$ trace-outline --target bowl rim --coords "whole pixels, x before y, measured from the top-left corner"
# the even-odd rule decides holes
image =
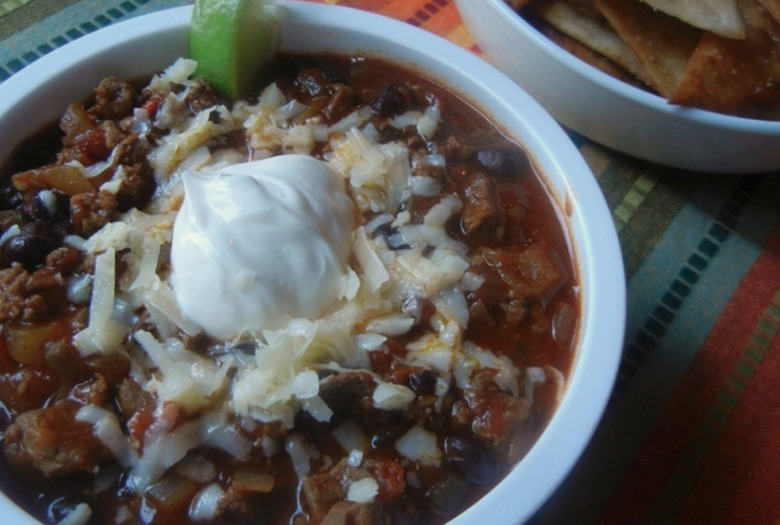
[[[497,119],[503,124],[511,120],[518,129],[522,126],[537,147],[531,150],[544,165],[541,174],[548,189],[552,184],[544,172],[552,169],[562,177],[563,186],[553,197],[562,211],[571,237],[577,239],[574,256],[580,275],[580,284],[585,286],[580,305],[582,315],[588,320],[587,330],[579,329],[575,362],[567,390],[587,389],[589,402],[581,407],[582,400],[565,394],[550,423],[528,453],[503,480],[477,502],[450,521],[450,525],[464,525],[489,516],[498,523],[516,523],[528,519],[549,497],[573,467],[592,436],[603,414],[616,377],[622,349],[626,313],[624,272],[620,247],[607,204],[591,171],[569,137],[545,110],[514,82],[482,59],[442,37],[394,19],[354,8],[295,0],[279,0],[288,11],[288,22],[356,32],[366,32],[373,40],[395,41],[400,48],[414,43],[422,54],[440,53],[437,60],[447,72],[463,78],[453,84],[464,96],[467,89],[485,90],[511,115]],[[157,11],[119,22],[84,36],[53,51],[15,74],[0,85],[0,127],[4,124],[13,103],[32,96],[23,87],[32,83],[44,82],[42,89],[52,89],[45,81],[75,62],[96,61],[105,48],[133,45],[140,39],[155,38],[186,30],[192,6],[183,6]],[[524,501],[509,506],[507,502],[517,502],[517,480],[529,475],[534,483],[523,487]],[[386,28],[381,36],[369,32],[377,23]],[[542,452],[550,449],[557,458],[552,462]],[[590,224],[597,224],[606,230],[588,230]],[[4,493],[0,498],[16,506]]]
[[[567,52],[535,28],[519,13],[514,10],[503,0],[484,0],[491,5],[516,29],[531,39],[533,43],[567,68],[611,94],[671,117],[684,119],[696,124],[736,132],[746,132],[771,136],[780,136],[780,120],[763,120],[720,113],[708,110],[671,104],[662,96],[640,89],[613,77]],[[465,0],[454,0],[457,4]]]

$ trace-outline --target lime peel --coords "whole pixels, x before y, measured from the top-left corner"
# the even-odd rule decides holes
[[[220,92],[234,99],[241,98],[249,94],[261,70],[273,57],[278,47],[280,36],[282,10],[275,0],[195,0],[189,28],[189,56],[198,63],[196,74],[205,78]]]

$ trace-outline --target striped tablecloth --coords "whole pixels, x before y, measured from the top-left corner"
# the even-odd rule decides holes
[[[587,450],[567,480],[531,521],[539,524],[636,523],[780,524],[780,215],[780,174],[741,176],[695,174],[646,163],[615,153],[572,133],[572,138],[593,170],[612,211],[622,247],[628,282],[628,314],[623,361],[608,411]],[[0,82],[54,48],[114,22],[159,9],[188,4],[188,0],[0,0]],[[440,35],[479,54],[452,0],[325,0],[330,3],[379,12]]]

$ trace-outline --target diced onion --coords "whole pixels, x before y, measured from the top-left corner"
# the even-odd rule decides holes
[[[85,503],[79,503],[62,519],[55,525],[86,525],[91,517],[92,515],[92,509]]]
[[[360,466],[363,460],[364,453],[360,450],[353,450],[349,453],[347,462],[350,467],[356,468]]]
[[[419,426],[413,426],[409,431],[396,441],[395,446],[396,450],[403,456],[424,466],[431,466],[438,467],[442,461],[441,452],[437,443],[437,438],[435,434]]]
[[[357,503],[369,503],[373,502],[379,490],[379,486],[376,480],[370,477],[366,477],[358,480],[351,483],[349,487],[346,499],[349,501]]]
[[[285,441],[285,449],[288,453],[292,461],[294,469],[299,479],[303,479],[310,471],[311,466],[310,462],[312,458],[312,454],[308,446],[298,434],[290,434]]]
[[[383,382],[378,384],[373,394],[372,398],[374,406],[382,410],[400,410],[405,408],[416,398],[416,394],[406,386],[397,384]]]
[[[214,519],[217,515],[220,502],[224,495],[222,488],[216,483],[212,483],[200,491],[192,500],[189,510],[189,518],[196,521],[205,521]]]
[[[370,442],[361,429],[353,420],[348,420],[332,430],[332,435],[345,451],[349,452],[360,451],[368,451],[370,448]]]
[[[366,326],[366,331],[388,336],[398,336],[406,334],[412,327],[415,323],[415,319],[406,315],[398,314],[392,314],[381,317],[372,319]]]
[[[421,196],[430,197],[438,195],[441,190],[441,183],[432,177],[422,176],[415,176],[411,178],[412,194]]]

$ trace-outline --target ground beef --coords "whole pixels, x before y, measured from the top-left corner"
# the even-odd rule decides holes
[[[117,403],[124,419],[128,420],[137,413],[151,409],[154,405],[154,401],[149,393],[142,388],[137,381],[131,378],[125,378],[119,384],[117,388]]]
[[[468,407],[470,425],[474,435],[488,444],[495,450],[500,450],[510,446],[513,439],[524,434],[523,427],[530,415],[530,407],[526,400],[501,390],[494,381],[495,370],[489,369],[484,369],[473,374],[470,387],[464,390],[464,398]]]
[[[60,384],[57,378],[49,371],[35,369],[31,367],[20,367],[17,369],[0,374],[0,396],[6,409],[14,414],[20,414],[41,407],[54,393]]]
[[[375,479],[380,487],[376,499],[385,502],[397,499],[403,492],[405,485],[403,477],[404,469],[395,461],[365,460],[360,467],[352,467],[345,458],[326,471],[309,476],[301,483],[301,492],[304,504],[315,519],[322,519],[321,525],[373,525],[390,524],[391,520],[379,504],[357,503],[344,501],[351,483],[367,478]]]
[[[104,461],[112,459],[114,455],[94,436],[92,424],[76,421],[75,416],[82,404],[71,399],[65,399],[52,406],[23,413],[10,425],[5,434],[3,446],[6,457],[14,467],[27,472],[36,470],[48,477],[63,476],[81,472],[92,472]]]
[[[82,253],[75,249],[67,246],[63,246],[54,250],[47,255],[45,262],[45,266],[55,272],[65,275],[72,273],[82,262]]]
[[[483,233],[486,237],[500,240],[503,234],[504,220],[496,186],[495,180],[479,172],[471,174],[463,190],[463,206],[461,222],[462,230],[467,236],[479,232]]]
[[[194,82],[190,87],[184,101],[190,111],[194,114],[206,109],[225,102],[219,96],[209,83],[201,79]]]
[[[113,154],[113,161],[115,165],[113,174],[114,178],[118,177],[122,182],[116,195],[118,210],[123,212],[135,207],[140,209],[147,205],[154,192],[155,184],[153,169],[147,158],[149,147],[147,143],[141,140],[137,134],[132,134],[125,137],[115,148]]]
[[[45,319],[54,313],[56,305],[60,304],[65,293],[61,278],[49,269],[43,268],[30,274],[19,264],[17,263],[8,268],[0,270],[0,322],[22,321],[31,322]]]
[[[73,233],[86,238],[90,236],[111,220],[117,209],[117,200],[115,195],[107,191],[101,191],[96,193],[83,193],[75,195],[71,198],[71,228]]]
[[[128,137],[128,133],[121,129],[115,121],[109,120],[101,123],[100,128],[104,132],[106,148],[113,149]]]
[[[457,135],[452,135],[447,138],[443,147],[441,153],[451,159],[466,160],[475,156],[477,149],[472,145],[466,143],[464,137]]]
[[[137,95],[135,88],[129,83],[115,77],[108,77],[103,80],[95,90],[95,104],[88,109],[89,113],[102,120],[118,120],[131,114]]]
[[[128,211],[132,208],[142,208],[148,203],[152,196],[154,191],[155,185],[153,170],[149,162],[144,159],[144,161],[136,164],[123,166],[121,172],[121,184],[116,196],[118,210],[122,212]]]

